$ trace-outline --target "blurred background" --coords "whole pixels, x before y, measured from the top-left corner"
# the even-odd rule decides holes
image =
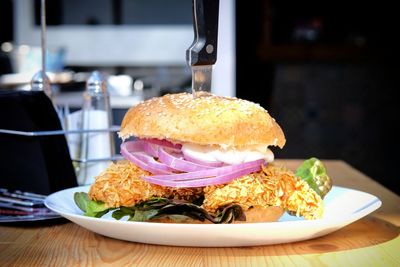
[[[398,118],[396,94],[399,88],[399,46],[397,13],[392,2],[338,1],[276,1],[268,0],[236,1],[220,0],[218,59],[213,76],[213,92],[220,95],[236,96],[259,103],[271,113],[281,125],[286,135],[287,143],[283,150],[274,149],[277,158],[305,158],[313,156],[325,159],[342,159],[395,192],[400,193],[397,170],[399,145],[396,141]],[[167,93],[190,91],[191,73],[185,61],[185,51],[193,41],[191,0],[48,0],[47,5],[48,69],[51,73],[56,102],[60,105],[67,105],[73,109],[80,107],[86,79],[92,70],[99,70],[108,75],[108,86],[111,96],[114,124],[119,124],[127,108],[145,99]],[[26,90],[34,72],[40,69],[40,0],[1,0],[0,5],[0,88]]]

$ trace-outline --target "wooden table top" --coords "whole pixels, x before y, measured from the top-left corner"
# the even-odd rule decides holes
[[[157,266],[312,266],[400,266],[400,197],[382,186],[344,162],[335,160],[325,160],[324,162],[335,185],[356,189],[373,194],[381,199],[383,203],[379,210],[331,234],[318,238],[294,243],[252,247],[230,248],[203,248],[163,246],[135,243],[107,238],[91,232],[71,222],[52,225],[26,226],[0,225],[0,266]],[[294,170],[300,161],[296,160],[282,160],[279,162]]]

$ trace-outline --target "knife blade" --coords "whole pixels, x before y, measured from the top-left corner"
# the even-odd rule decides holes
[[[35,204],[34,202],[21,200],[13,198],[5,197],[0,196],[0,201],[2,202],[14,204],[25,206],[34,206]]]
[[[192,66],[192,93],[198,92],[200,91],[211,92],[212,71],[212,66],[210,65],[204,65],[202,66]]]
[[[186,59],[188,64],[192,69],[192,91],[193,97],[199,96],[198,92],[211,92],[212,72],[212,67],[215,63],[217,58],[218,24],[219,0],[192,0],[194,35],[194,40],[191,46],[186,50]]]

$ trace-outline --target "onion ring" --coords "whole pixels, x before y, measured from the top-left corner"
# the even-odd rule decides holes
[[[254,166],[228,173],[223,174],[219,176],[208,178],[199,179],[182,181],[175,181],[158,179],[153,176],[142,177],[145,181],[162,186],[175,187],[202,187],[211,185],[215,185],[224,184],[229,182],[237,178],[253,172],[259,171],[261,168],[260,164],[259,166]]]
[[[187,161],[172,154],[173,153],[168,153],[166,150],[161,147],[159,147],[158,152],[159,160],[168,166],[174,169],[186,172],[191,172],[204,170],[208,169],[212,169],[213,167],[202,165],[197,164],[189,161]]]
[[[217,168],[193,172],[180,173],[176,174],[164,175],[158,175],[152,176],[152,178],[160,180],[180,181],[187,180],[202,179],[217,176],[223,175],[223,174],[235,172],[242,169],[246,169],[252,167],[260,167],[266,160],[261,159],[255,161],[234,165],[230,165]]]
[[[139,148],[143,147],[141,143],[130,141],[132,142],[124,142],[121,146],[121,153],[125,159],[126,159],[137,165],[139,167],[154,174],[169,174],[173,173],[166,168],[170,168],[166,165],[164,163],[162,168],[159,164],[163,164],[156,161],[151,157],[147,155],[135,155],[135,153],[140,152]],[[131,149],[135,151],[132,153]]]
[[[193,162],[184,158],[182,151],[178,149],[179,145],[175,145],[167,141],[154,139],[150,139],[151,141],[140,139],[142,140],[124,142],[121,146],[121,154],[128,160],[132,162],[139,167],[153,174],[152,176],[148,176],[140,177],[145,181],[163,186],[176,187],[198,187],[228,183],[234,179],[261,169],[261,165],[265,163],[265,159],[260,159],[235,165],[215,166],[210,166],[209,164],[216,164],[216,162],[207,162],[207,164],[201,164]],[[158,158],[158,162],[155,158]]]
[[[202,165],[213,167],[220,167],[224,165],[224,163],[219,161],[205,161],[194,158],[186,154],[182,151],[184,159],[188,161]]]

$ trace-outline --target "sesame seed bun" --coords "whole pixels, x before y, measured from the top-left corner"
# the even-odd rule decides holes
[[[162,97],[152,98],[133,107],[127,112],[122,122],[119,136],[124,139],[134,136],[141,138],[149,138],[166,139],[175,143],[191,143],[203,145],[219,145],[225,147],[237,147],[253,145],[270,145],[283,147],[286,141],[282,130],[266,110],[257,104],[242,99],[216,96],[208,93],[194,99],[192,94],[181,93],[179,94],[169,94]]]

